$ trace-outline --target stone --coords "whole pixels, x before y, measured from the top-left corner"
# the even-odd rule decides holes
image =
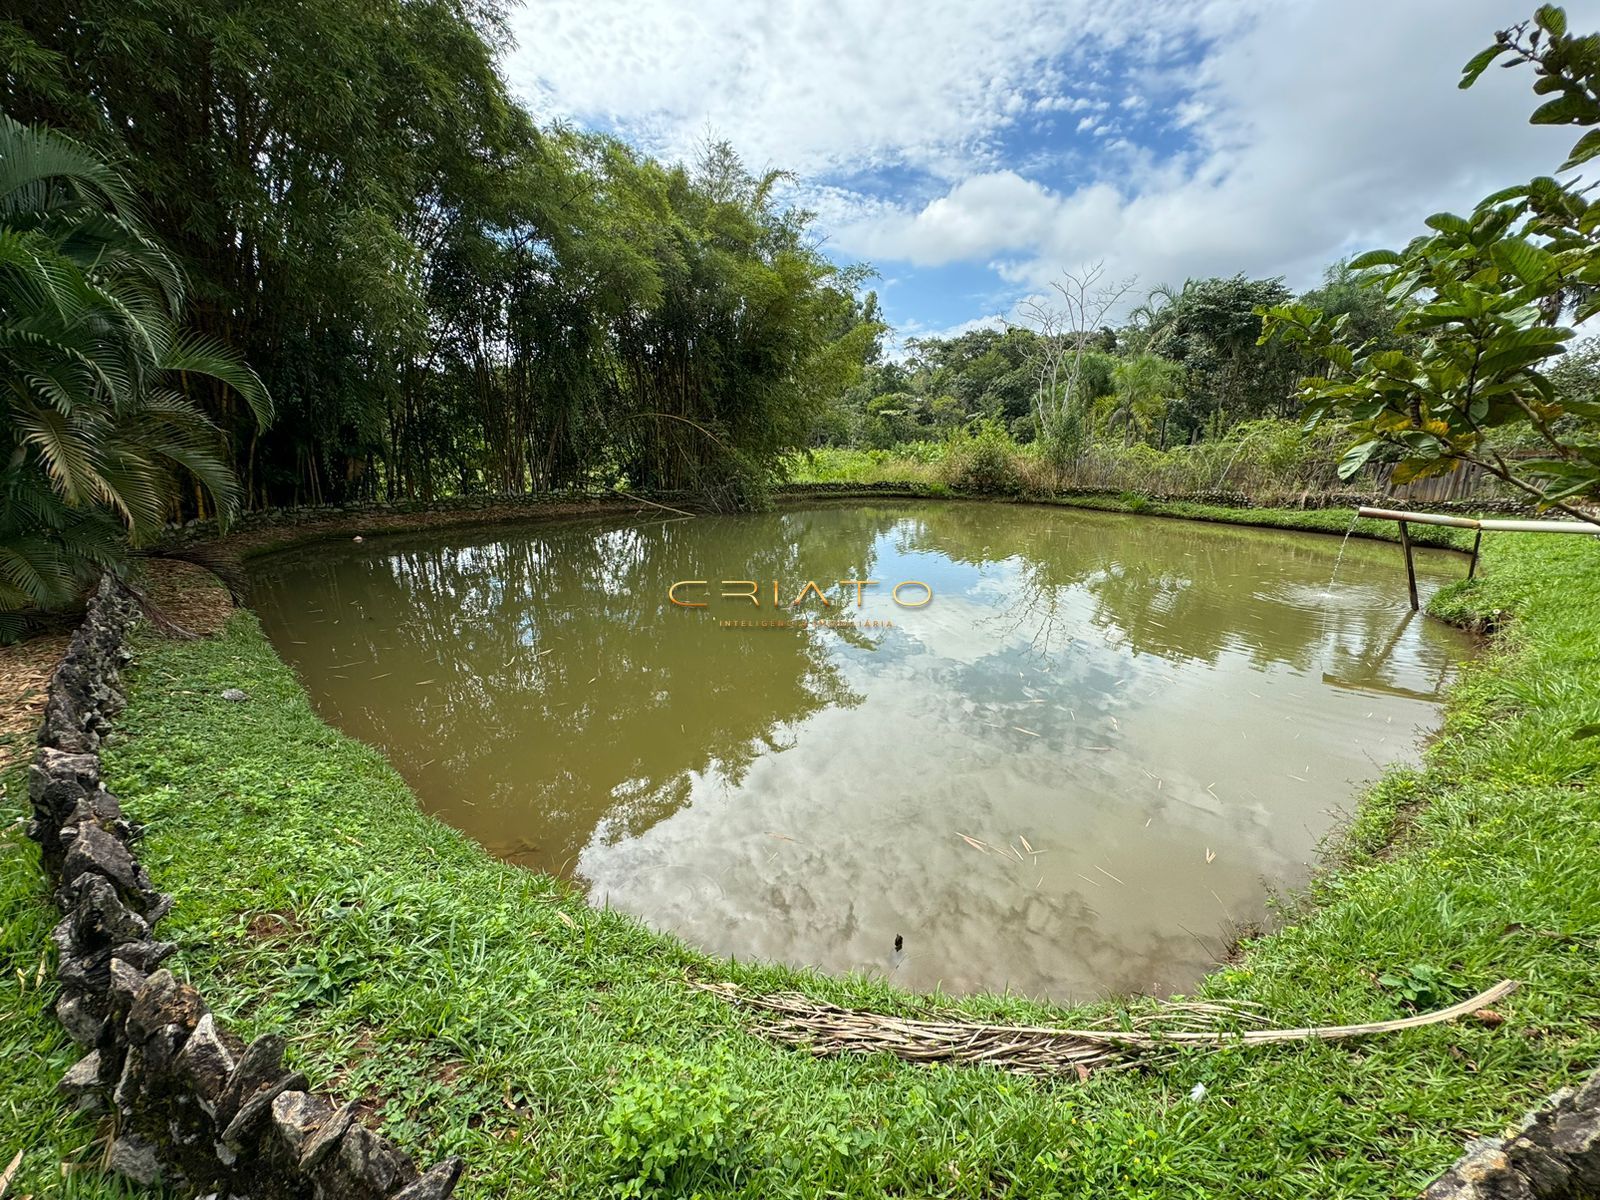
[[[107,826],[113,823],[125,822],[118,798],[101,784],[96,784],[84,795],[78,798],[68,813],[66,824],[79,824],[88,819]]]
[[[144,1069],[142,1052],[139,1046],[131,1046],[127,1050],[121,1069],[112,1093],[112,1101],[124,1117],[132,1116],[142,1095]]]
[[[213,1014],[205,1013],[198,1021],[192,1033],[180,1052],[175,1063],[175,1071],[188,1081],[201,1108],[210,1116],[216,1116],[216,1106],[236,1065],[235,1057],[218,1028]]]
[[[120,960],[129,967],[146,974],[154,971],[178,949],[175,943],[151,940],[127,943],[115,947],[112,953],[113,962]]]
[[[223,1131],[221,1141],[236,1149],[241,1149],[271,1112],[274,1101],[283,1093],[289,1091],[302,1091],[309,1087],[309,1082],[303,1073],[295,1071],[283,1075],[245,1100]]]
[[[176,1061],[188,1039],[190,1030],[186,1025],[174,1023],[162,1026],[151,1033],[141,1047],[146,1074],[152,1080],[171,1080],[176,1074]]]
[[[1463,1157],[1423,1193],[1425,1200],[1555,1200],[1567,1197],[1600,1196],[1600,1071],[1579,1087],[1562,1089],[1524,1117],[1506,1138],[1472,1143]]]
[[[97,755],[62,751],[52,747],[40,747],[30,769],[29,784],[30,800],[37,805],[49,801],[55,793],[51,789],[64,789],[74,802],[83,794],[93,791],[100,782],[100,762]],[[61,812],[71,810],[69,803]]]
[[[426,1172],[416,1181],[395,1194],[392,1200],[446,1200],[452,1193],[464,1169],[464,1161],[459,1157],[452,1157],[437,1164]]]
[[[324,1097],[301,1090],[288,1090],[280,1093],[271,1102],[270,1115],[273,1132],[291,1161],[298,1163],[305,1146],[334,1113],[334,1105]]]
[[[142,891],[140,873],[129,851],[123,843],[96,825],[90,824],[80,827],[64,859],[62,877],[72,889],[77,878],[83,872],[93,872],[102,875],[116,885],[125,895]]]
[[[157,1183],[161,1178],[161,1166],[154,1146],[135,1134],[125,1133],[113,1142],[109,1158],[110,1168],[137,1183],[148,1186]]]
[[[97,1004],[84,995],[76,995],[63,992],[56,1001],[55,1010],[58,1020],[74,1042],[80,1046],[89,1047],[97,1045],[106,1031],[108,1022],[104,1014],[98,1010]]]
[[[1580,1094],[1572,1110],[1557,1116],[1545,1138],[1550,1154],[1562,1160],[1574,1194],[1600,1195],[1600,1109],[1580,1107],[1584,1100]]]
[[[149,927],[145,920],[124,905],[115,886],[101,875],[84,874],[77,889],[77,906],[70,917],[74,937],[79,947],[91,949],[143,941],[149,933]]]
[[[93,792],[78,799],[60,824],[58,839],[63,856],[69,850],[79,831],[85,824],[96,824],[126,845],[131,845],[141,835],[141,829],[124,818],[117,797],[100,786]]]
[[[299,1165],[302,1171],[308,1174],[314,1172],[337,1147],[341,1139],[354,1122],[359,1108],[354,1102],[347,1102],[332,1113],[325,1121],[315,1135],[308,1139],[301,1152]]]
[[[1534,1200],[1534,1194],[1524,1179],[1513,1169],[1507,1156],[1498,1147],[1485,1147],[1459,1161],[1444,1175],[1425,1190],[1420,1200]]]
[[[64,684],[63,680],[72,680],[64,662],[52,681],[50,695],[46,703],[45,717],[39,736],[42,743],[65,752],[76,753],[92,753],[98,744],[98,737],[85,729],[84,698],[72,694],[79,689],[73,686],[76,681]]]
[[[70,926],[57,943],[62,948],[57,964],[57,978],[65,988],[76,993],[100,996],[106,994],[109,987],[109,965],[113,952],[110,947],[80,953],[70,939]]]
[[[239,688],[227,688],[221,694],[221,698],[228,701],[239,703],[250,701],[251,697],[249,693]]]
[[[172,895],[149,889],[142,895],[145,902],[143,912],[146,921],[152,928],[170,912],[174,902]]]
[[[286,1041],[279,1035],[267,1034],[256,1039],[237,1058],[237,1063],[216,1103],[215,1117],[220,1127],[229,1125],[245,1102],[261,1090],[283,1075],[283,1055]]]
[[[161,969],[148,977],[134,999],[126,1020],[127,1035],[132,1043],[140,1043],[165,1025],[179,1025],[186,1031],[192,1030],[208,1009],[196,990],[188,984],[181,982],[166,969]]]
[[[92,1113],[99,1113],[105,1109],[105,1088],[100,1079],[101,1059],[98,1051],[92,1051],[68,1069],[58,1086],[59,1091],[73,1101],[80,1110]]]
[[[1575,1111],[1588,1112],[1600,1112],[1600,1071],[1596,1071],[1586,1082],[1574,1091],[1570,1107]]]
[[[49,935],[58,952],[58,957],[64,959],[80,953],[74,936],[72,916],[70,912],[54,925]]]
[[[1533,1194],[1538,1196],[1568,1195],[1571,1182],[1571,1173],[1562,1155],[1552,1152],[1538,1141],[1523,1135],[1506,1142],[1504,1149],[1505,1156],[1518,1175],[1527,1182]]]
[[[113,1011],[120,1015],[125,1015],[148,980],[147,973],[128,961],[121,953],[121,948],[111,956],[108,973],[109,979],[108,994]]]
[[[40,845],[47,868],[53,873],[59,871],[65,853],[59,842],[60,831],[78,804],[98,787],[100,764],[98,756],[88,753],[74,753],[46,745],[39,749],[29,771],[29,792],[32,814],[28,830],[29,836]]]
[[[353,1123],[339,1141],[337,1152],[329,1157],[317,1177],[315,1195],[333,1200],[388,1200],[396,1191],[417,1181],[418,1173],[411,1160],[388,1139],[369,1130],[359,1123]]]

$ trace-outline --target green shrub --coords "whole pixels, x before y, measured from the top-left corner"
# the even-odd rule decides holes
[[[743,1098],[738,1089],[725,1081],[726,1054],[714,1060],[717,1068],[659,1055],[648,1056],[646,1072],[626,1082],[614,1096],[602,1125],[617,1175],[623,1180],[620,1194],[629,1198],[689,1189],[685,1186],[708,1175],[720,1175],[737,1166],[743,1133],[737,1114]]]
[[[945,451],[943,463],[943,479],[953,487],[982,493],[1014,494],[1020,490],[1021,475],[1018,448],[1004,428],[996,421],[983,421],[972,430],[962,429],[952,434]]]

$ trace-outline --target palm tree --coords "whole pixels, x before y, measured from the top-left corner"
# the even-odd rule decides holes
[[[1136,353],[1159,353],[1171,335],[1181,293],[1169,285],[1161,284],[1151,289],[1141,303],[1130,310],[1124,335],[1128,348]]]
[[[63,135],[0,116],[0,380],[12,443],[0,470],[0,634],[17,631],[21,610],[59,605],[74,600],[91,574],[119,563],[127,546],[149,540],[174,511],[180,471],[193,477],[225,519],[237,506],[238,490],[219,431],[188,395],[191,376],[209,376],[237,392],[262,426],[270,419],[270,398],[257,376],[229,349],[180,331],[185,282],[178,264],[140,228],[136,203],[123,176],[88,149]]]
[[[1163,415],[1168,404],[1181,393],[1183,372],[1182,365],[1152,353],[1147,352],[1119,362],[1113,371],[1114,395],[1113,406],[1107,417],[1107,430],[1122,424],[1125,445],[1131,444],[1135,433],[1148,436],[1157,416]]]

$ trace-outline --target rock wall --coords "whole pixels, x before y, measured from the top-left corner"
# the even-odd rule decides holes
[[[32,816],[28,833],[39,844],[63,917],[51,935],[59,950],[57,1016],[86,1054],[66,1073],[60,1088],[86,1110],[115,1116],[110,1167],[137,1183],[163,1183],[207,1200],[445,1200],[461,1175],[462,1161],[455,1157],[421,1173],[407,1154],[357,1120],[356,1108],[310,1091],[305,1076],[285,1067],[283,1038],[269,1034],[246,1046],[217,1020],[198,993],[161,966],[177,947],[156,937],[155,926],[171,908],[171,897],[155,889],[136,855],[141,828],[124,818],[116,797],[101,785],[100,740],[124,702],[118,676],[129,656],[123,642],[138,610],[108,578],[103,580],[53,679],[29,783]]]

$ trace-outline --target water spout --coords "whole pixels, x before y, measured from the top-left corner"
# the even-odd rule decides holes
[[[1333,592],[1339,569],[1349,539],[1359,519],[1359,513],[1352,514],[1352,519],[1342,539],[1330,579],[1328,587],[1324,593],[1325,598],[1332,598]]]

